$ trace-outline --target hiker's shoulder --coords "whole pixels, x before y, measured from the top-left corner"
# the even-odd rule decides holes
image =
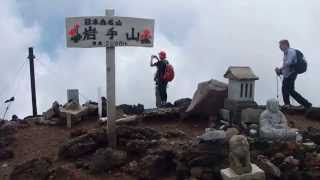
[[[290,48],[288,49],[288,53],[294,53],[295,54],[297,50],[298,49]]]

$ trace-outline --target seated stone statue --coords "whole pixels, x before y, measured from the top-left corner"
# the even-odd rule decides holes
[[[296,139],[297,131],[296,129],[292,129],[288,127],[287,122],[287,120],[285,116],[280,110],[279,106],[279,102],[275,99],[271,99],[267,101],[266,109],[260,116],[259,124],[260,128],[260,136],[267,139],[272,140],[294,140]]]
[[[230,167],[235,173],[239,175],[247,173],[250,173],[252,170],[252,168],[250,160],[250,155],[249,144],[246,137],[242,135],[233,135],[229,141],[229,159]]]

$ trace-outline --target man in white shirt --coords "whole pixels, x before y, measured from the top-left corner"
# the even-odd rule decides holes
[[[307,109],[310,109],[312,106],[312,104],[298,93],[298,92],[295,91],[295,81],[298,75],[294,68],[295,63],[297,63],[297,54],[295,49],[291,48],[288,40],[282,40],[278,43],[280,48],[284,53],[283,64],[281,68],[276,68],[275,70],[278,76],[279,75],[283,74],[282,90],[283,100],[286,108],[291,106],[289,96],[292,96],[296,101]]]

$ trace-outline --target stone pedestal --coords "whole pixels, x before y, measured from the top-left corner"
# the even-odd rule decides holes
[[[251,173],[248,173],[240,175],[236,174],[233,170],[229,168],[221,170],[220,172],[223,180],[266,180],[264,171],[259,168],[259,167],[254,164],[251,164],[252,168],[252,169]]]
[[[241,112],[243,109],[250,108],[257,108],[258,106],[256,102],[254,101],[238,101],[230,99],[226,99],[224,102],[224,108],[230,111],[230,114],[231,120],[233,123],[240,124],[241,118]]]

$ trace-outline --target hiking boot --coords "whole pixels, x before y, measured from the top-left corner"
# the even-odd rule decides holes
[[[304,109],[305,107],[301,105],[297,106],[294,107],[297,109]]]
[[[282,107],[285,109],[288,109],[292,107],[292,105],[290,104],[286,104]]]
[[[305,114],[304,114],[306,118],[308,115],[309,115],[312,110],[312,105],[310,105],[310,106],[305,108]]]
[[[166,106],[166,102],[162,101],[161,100],[159,107],[160,108],[164,108]]]

